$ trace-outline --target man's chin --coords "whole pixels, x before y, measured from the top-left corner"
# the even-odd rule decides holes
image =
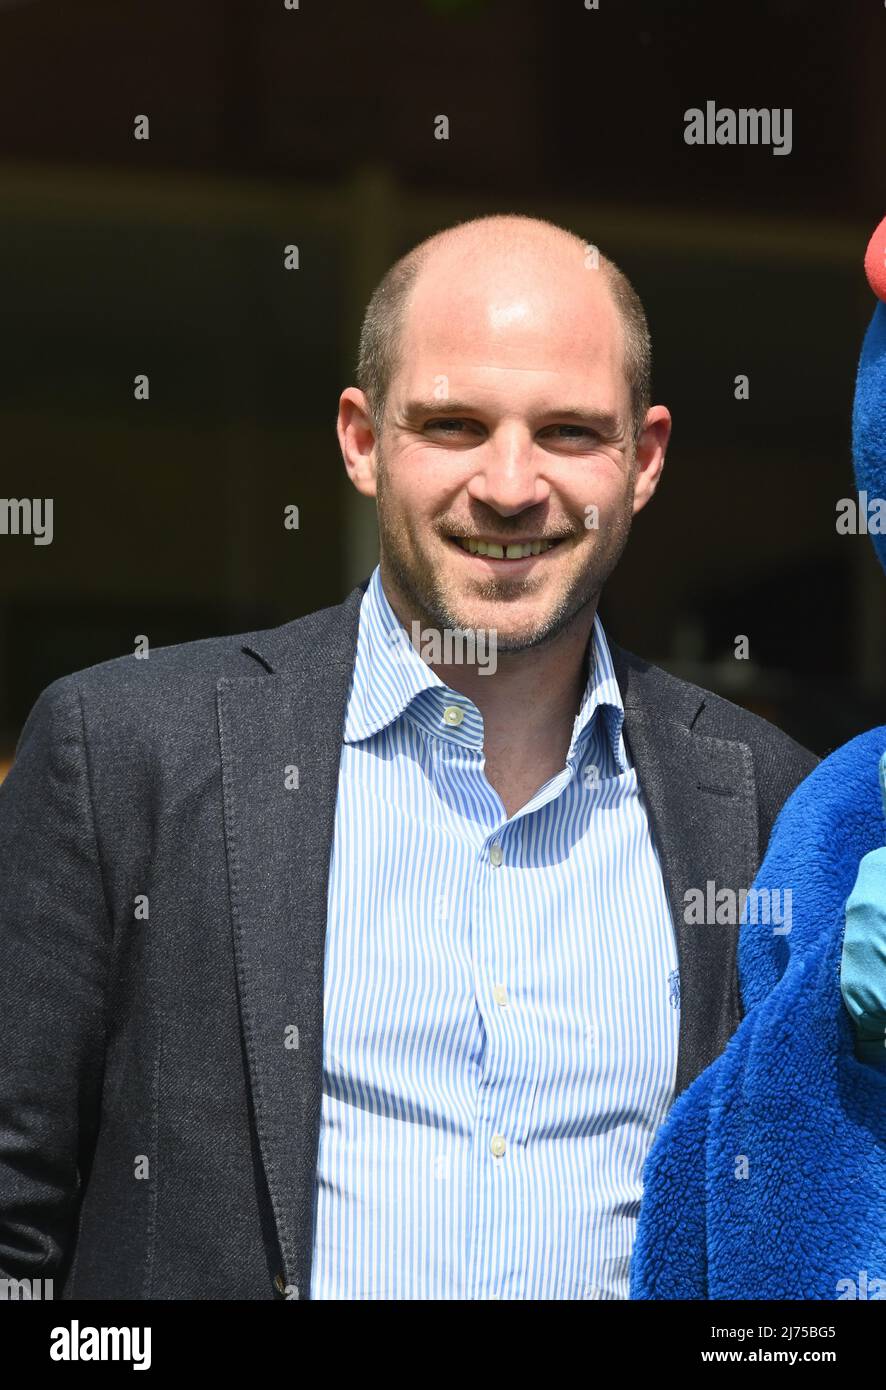
[[[471,573],[471,567],[455,556],[455,562],[441,568],[439,556],[421,559],[417,555],[411,565],[392,560],[390,567],[409,606],[422,614],[422,625],[432,629],[495,632],[498,651],[503,653],[524,651],[550,640],[574,620],[587,601],[573,587],[550,582],[555,577],[552,569],[548,582],[530,572],[521,579]]]
[[[453,595],[450,602],[443,605],[450,618],[442,626],[453,629],[494,634],[498,654],[516,653],[537,647],[550,640],[566,627],[575,615],[561,613],[550,601],[542,603],[537,599],[525,599],[519,607],[512,603],[489,600],[466,603]]]

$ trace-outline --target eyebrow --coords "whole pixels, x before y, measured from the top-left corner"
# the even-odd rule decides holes
[[[604,436],[617,436],[622,430],[620,419],[611,412],[584,406],[571,406],[536,412],[536,418],[544,417],[559,422],[577,423],[590,425]],[[415,399],[407,402],[402,409],[402,419],[411,423],[432,416],[443,418],[467,416],[474,417],[479,413],[475,404],[459,400]]]

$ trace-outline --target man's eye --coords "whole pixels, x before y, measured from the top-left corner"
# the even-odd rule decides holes
[[[557,430],[562,431],[575,431],[576,433],[571,436],[566,436],[575,438],[580,436],[591,437],[596,437],[596,432],[590,428],[571,424],[564,424],[553,427]]]
[[[426,428],[442,429],[445,433],[455,433],[463,429],[464,421],[454,418],[437,418],[427,422]]]

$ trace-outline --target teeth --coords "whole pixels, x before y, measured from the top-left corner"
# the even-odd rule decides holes
[[[463,549],[472,554],[486,555],[491,558],[502,559],[519,559],[543,553],[552,547],[550,542],[538,540],[523,544],[510,544],[505,548],[497,543],[473,539],[456,538]]]

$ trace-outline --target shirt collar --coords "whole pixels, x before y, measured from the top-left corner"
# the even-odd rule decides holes
[[[447,686],[418,653],[391,606],[381,583],[380,566],[374,568],[361,603],[353,680],[345,719],[344,742],[349,744],[368,739],[407,712],[441,736],[482,746],[482,718],[471,700]],[[599,708],[602,712],[608,740],[617,766],[622,772],[627,766],[623,737],[624,709],[607,639],[598,613],[594,621],[588,677],[574,725],[567,761],[575,761]],[[466,716],[458,726],[449,726],[443,719],[443,709],[456,704]]]

